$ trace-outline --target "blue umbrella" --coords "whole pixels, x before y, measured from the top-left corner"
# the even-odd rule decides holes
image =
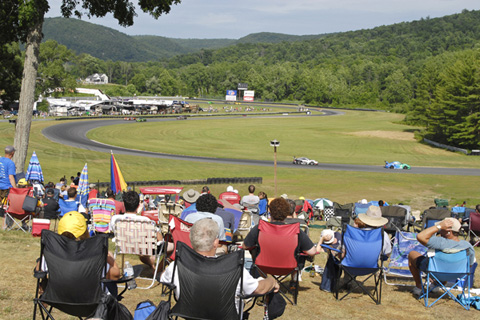
[[[44,180],[42,170],[37,156],[35,152],[36,151],[34,151],[29,162],[26,175],[25,174],[25,179],[28,181],[34,181],[43,182]]]
[[[89,190],[88,177],[88,173],[87,162],[81,172],[81,173],[77,190],[78,193],[80,198],[79,199],[80,203],[86,208],[86,206],[88,198]]]

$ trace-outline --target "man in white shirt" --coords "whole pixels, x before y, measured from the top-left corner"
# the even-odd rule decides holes
[[[219,231],[218,224],[210,218],[205,218],[197,221],[192,227],[190,231],[190,238],[193,249],[200,254],[207,257],[215,257],[216,250],[219,245],[219,241],[218,237]],[[265,279],[263,278],[253,278],[248,271],[244,269],[243,272],[243,292],[247,295],[256,294],[261,295],[269,292],[273,290],[277,293],[279,286],[275,279],[270,276]],[[172,277],[174,266],[172,262],[161,276],[161,282],[167,283],[172,282]],[[178,274],[178,269],[174,277],[173,282],[176,286],[175,293],[177,300],[180,295],[180,288]],[[237,297],[240,293],[240,282],[237,287]],[[236,305],[238,310],[238,299],[236,299]]]

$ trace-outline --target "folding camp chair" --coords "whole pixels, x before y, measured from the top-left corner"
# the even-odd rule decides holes
[[[268,274],[273,276],[279,284],[288,293],[293,294],[293,302],[284,292],[280,291],[287,300],[295,306],[297,302],[299,280],[298,276],[294,277],[296,284],[293,290],[281,282],[289,276],[300,272],[298,265],[298,257],[299,253],[297,250],[299,243],[299,236],[300,230],[299,223],[279,225],[269,223],[260,219],[258,227],[258,241],[259,253],[255,260],[253,265],[264,278]]]
[[[422,294],[419,299],[423,298],[426,307],[431,307],[438,301],[445,296],[449,296],[467,310],[469,310],[470,305],[463,302],[454,294],[450,291],[454,289],[458,289],[462,291],[462,297],[470,297],[470,260],[466,250],[455,253],[446,253],[436,250],[434,256],[428,258],[428,263],[425,282],[422,285]],[[437,287],[444,291],[434,302],[429,303],[429,297],[431,292]],[[453,285],[449,289],[441,282],[453,282]]]
[[[224,192],[219,195],[219,200],[225,200],[229,202],[229,203],[233,205],[235,204],[239,204],[241,199],[240,195],[234,192]]]
[[[164,242],[158,242],[157,237],[158,229],[154,221],[144,221],[126,218],[116,220],[114,225],[115,249],[114,257],[120,254],[122,255],[122,271],[124,268],[124,255],[127,254],[146,256],[155,256],[155,270],[152,278],[142,278],[138,277],[135,279],[143,279],[151,281],[150,285],[146,287],[136,287],[140,289],[149,289],[154,285],[159,263],[162,255]]]
[[[469,224],[469,233],[470,243],[474,246],[478,246],[480,243],[480,214],[475,212],[470,213]]]
[[[334,211],[334,216],[327,220],[326,221],[326,228],[332,229],[337,231],[341,231],[344,229],[344,225],[347,224],[351,224],[352,220],[351,219],[351,212],[347,209],[335,208]]]
[[[358,215],[362,213],[366,213],[368,209],[372,204],[368,203],[364,204],[365,203],[355,203],[354,206],[353,217],[357,217]]]
[[[381,206],[382,217],[387,218],[388,222],[384,227],[384,231],[393,236],[398,230],[403,230],[408,223],[407,218],[407,211],[405,208],[397,206]]]
[[[398,283],[388,282],[387,277],[391,276],[392,277],[414,279],[408,267],[408,256],[411,251],[419,252],[421,255],[426,254],[427,248],[418,242],[416,238],[416,233],[405,232],[397,230],[397,231],[393,240],[392,252],[389,261],[388,266],[383,269],[384,280],[387,285],[407,286],[403,283]]]
[[[171,301],[172,291],[176,288],[174,281],[176,274],[178,274],[179,296],[177,301],[171,310],[170,316],[191,319],[242,319],[243,303],[243,295],[241,291],[239,296],[237,296],[237,287],[240,283],[240,289],[243,285],[243,280],[244,252],[240,250],[216,258],[206,257],[197,253],[183,242],[177,242],[176,256],[172,278],[172,283],[166,284],[171,290],[169,294],[169,301]],[[236,300],[238,305],[238,310],[236,304]]]
[[[111,233],[110,226],[110,222],[111,218],[115,213],[115,202],[111,199],[93,198],[88,200],[88,205],[89,211],[91,218],[91,230],[97,233]]]
[[[416,223],[414,227],[415,231],[421,231],[425,229],[435,225],[435,223],[441,221],[447,217],[451,217],[451,211],[445,208],[431,208],[433,209],[429,209],[425,210],[422,216],[422,221],[419,222],[421,223]]]
[[[43,230],[41,236],[40,270],[34,273],[37,280],[33,319],[36,319],[38,309],[42,319],[54,319],[51,314],[53,308],[77,317],[87,317],[92,315],[97,307],[104,293],[101,283],[106,272],[108,249],[108,238],[105,234],[79,241],[73,240],[48,230]],[[44,292],[39,296],[39,288],[41,283],[48,275],[48,281]]]
[[[7,207],[5,211],[5,220],[4,230],[8,231],[13,230],[21,230],[25,232],[29,230],[25,230],[32,217],[35,212],[25,211],[23,207],[24,202],[27,196],[33,196],[33,191],[31,187],[29,188],[11,188],[8,195],[7,200]],[[10,225],[7,224],[7,220],[11,221]]]
[[[253,217],[251,212],[246,211],[242,213],[237,229],[234,235],[237,240],[244,239],[250,231],[251,229],[254,225]]]
[[[381,254],[383,246],[383,228],[369,229],[359,229],[349,225],[345,225],[345,229],[342,236],[342,250],[331,249],[338,252],[345,251],[345,255],[339,263],[340,270],[345,272],[346,282],[340,288],[340,280],[341,272],[338,273],[337,283],[335,293],[336,300],[342,300],[352,292],[357,287],[361,288],[364,293],[365,293],[377,304],[381,304],[381,295],[383,271],[383,259],[381,259]],[[369,292],[364,283],[373,276],[374,282],[374,290]],[[346,287],[348,292],[339,299],[339,293],[340,289]],[[366,276],[362,281],[356,278],[361,276]]]
[[[59,200],[60,212],[59,217],[63,217],[64,214],[73,211],[78,211],[79,203],[80,202],[74,201],[67,201],[63,199],[60,198]]]
[[[457,218],[455,219],[463,218],[465,214],[466,209],[467,208],[458,206],[459,207],[452,207],[451,209],[451,213],[452,217]]]

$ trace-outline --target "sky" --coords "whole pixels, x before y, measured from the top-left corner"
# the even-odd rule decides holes
[[[129,35],[154,35],[172,38],[191,38],[204,39],[221,38],[238,39],[252,33],[265,32],[271,32],[298,35],[321,34],[366,29],[403,22],[408,22],[428,17],[433,18],[459,13],[463,10],[480,10],[480,2],[476,0],[240,0],[182,0],[180,4],[173,6],[169,14],[163,15],[157,20],[141,11],[135,19],[133,26],[125,28],[118,25],[112,14],[102,18],[95,18],[89,19],[85,15],[82,20],[112,28]],[[61,0],[49,0],[50,10],[45,17],[57,17],[61,15],[60,10]]]

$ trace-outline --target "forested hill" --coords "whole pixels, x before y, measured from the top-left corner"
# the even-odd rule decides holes
[[[480,40],[480,11],[470,11],[464,10],[463,13],[432,19],[427,18],[416,21],[378,27],[373,29],[355,31],[317,36],[304,36],[313,40],[283,42],[278,44],[275,38],[260,45],[260,41],[242,41],[255,35],[251,35],[239,40],[241,44],[212,51],[207,55],[204,51],[175,57],[170,60],[170,67],[177,67],[198,62],[205,64],[213,62],[262,62],[266,64],[289,62],[316,65],[325,59],[342,60],[343,65],[354,59],[370,57],[378,60],[405,59],[415,64],[421,63],[422,59],[440,54],[447,51],[455,51],[475,47]]]
[[[54,40],[79,54],[86,53],[103,60],[140,62],[163,59],[183,54],[196,52],[202,49],[217,49],[241,43],[273,43],[297,41],[322,37],[322,35],[315,35],[299,36],[265,32],[248,35],[240,39],[180,39],[149,35],[131,36],[110,28],[77,19],[55,18],[46,18],[43,26],[44,40]]]

